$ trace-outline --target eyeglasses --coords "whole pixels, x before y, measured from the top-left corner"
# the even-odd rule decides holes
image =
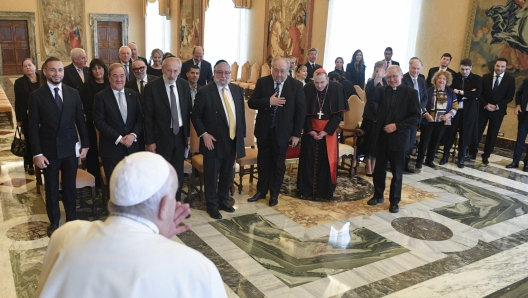
[[[134,72],[141,71],[145,70],[145,66],[142,66],[138,68],[134,68],[132,69]]]
[[[231,73],[231,71],[216,71],[214,72],[221,76],[225,74],[226,75],[230,75]]]

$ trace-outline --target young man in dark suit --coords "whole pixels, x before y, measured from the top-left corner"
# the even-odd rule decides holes
[[[521,86],[518,90],[516,94],[516,107],[514,112],[518,117],[518,129],[516,143],[512,159],[512,163],[507,165],[506,168],[518,168],[522,153],[525,146],[525,141],[528,134],[528,78],[523,81]],[[528,173],[528,152],[525,157],[524,162],[523,171]]]
[[[200,69],[199,67],[195,65],[191,65],[188,69],[187,73],[186,74],[187,79],[190,89],[192,100],[192,105],[194,105],[194,103],[195,97],[198,91],[198,89],[202,87],[202,85],[198,84],[198,82],[200,75]]]
[[[426,78],[427,88],[429,88],[433,86],[433,85],[431,81],[434,75],[440,70],[448,71],[452,74],[453,78],[456,74],[456,72],[448,67],[452,59],[452,57],[450,53],[445,53],[441,56],[440,63],[440,67],[434,67],[429,69],[427,79]]]
[[[393,49],[391,47],[387,47],[384,52],[384,59],[387,65],[387,68],[393,65],[400,65],[399,62],[392,60],[393,53]]]
[[[255,202],[260,199],[264,199],[269,191],[270,195],[269,205],[274,207],[278,202],[278,197],[285,173],[285,157],[288,145],[297,146],[306,116],[306,102],[302,83],[288,75],[289,67],[289,59],[282,57],[275,57],[272,62],[272,74],[258,79],[253,93],[248,101],[249,108],[258,110],[255,126],[255,135],[258,145],[258,154],[257,159],[258,175],[257,192],[249,198],[247,202]]]
[[[386,180],[387,163],[390,162],[392,175],[389,198],[390,204],[389,212],[394,213],[399,212],[399,203],[401,198],[402,176],[405,160],[405,152],[412,128],[417,126],[420,118],[420,108],[417,91],[413,88],[400,84],[403,76],[400,66],[390,66],[385,77],[389,85],[377,89],[374,98],[370,99],[376,101],[379,106],[373,138],[376,140],[376,163],[373,176],[374,188],[374,196],[366,203],[369,205],[376,205],[384,202],[385,178]]]
[[[417,102],[418,100],[420,106],[420,110],[424,109],[427,103],[426,84],[425,80],[420,74],[421,70],[423,66],[422,61],[416,57],[412,57],[409,62],[409,72],[403,75],[402,82],[403,85],[410,87],[416,90],[418,93]],[[416,134],[418,129],[418,125],[411,128],[409,142],[408,141],[405,157],[405,161],[404,172],[410,173],[414,173],[417,171],[409,166],[410,160],[410,155],[414,146],[416,138]]]
[[[29,114],[29,125],[33,156],[35,165],[43,170],[45,180],[46,202],[46,208],[50,223],[47,232],[49,237],[59,227],[60,213],[58,198],[59,192],[59,171],[61,172],[62,198],[66,215],[66,221],[76,220],[76,181],[78,160],[76,154],[76,144],[79,135],[81,139],[81,146],[80,159],[85,157],[89,147],[89,137],[85,121],[79,94],[76,90],[62,83],[64,72],[64,65],[58,58],[50,57],[45,61],[42,71],[47,80],[45,84],[30,95]]]
[[[88,80],[89,75],[89,68],[85,66],[87,63],[87,59],[86,54],[84,50],[80,48],[75,48],[71,50],[71,55],[72,63],[64,68],[64,77],[62,83],[76,89],[80,92],[82,87],[83,83]]]
[[[185,154],[190,134],[190,123],[191,101],[190,88],[185,80],[178,78],[181,68],[181,60],[175,57],[170,57],[163,60],[162,67],[163,76],[147,84],[145,88],[145,104],[146,108],[144,120],[145,134],[145,138],[147,150],[162,155],[175,169],[177,173],[179,182],[178,190],[176,194],[176,199],[181,202],[181,188],[183,184],[183,169]]]
[[[451,148],[455,140],[457,132],[459,133],[457,166],[460,168],[465,168],[465,159],[468,146],[472,143],[476,143],[478,127],[479,106],[478,101],[482,91],[482,78],[475,74],[471,73],[472,66],[472,62],[468,57],[460,61],[460,72],[456,74],[451,85],[457,95],[458,107],[457,112],[452,121],[451,126],[446,129],[447,136],[444,142],[444,150],[443,157],[440,162],[440,165],[447,163]]]
[[[193,49],[193,58],[186,61],[182,64],[180,76],[182,79],[187,80],[187,76],[186,75],[188,70],[191,65],[197,65],[200,69],[200,76],[197,84],[204,86],[208,83],[212,81],[213,76],[211,64],[207,60],[203,60],[204,54],[204,49],[200,46],[195,46]]]
[[[95,95],[95,99],[93,113],[94,123],[97,129],[100,133],[99,144],[99,154],[102,160],[105,173],[108,182],[116,165],[126,156],[139,151],[138,136],[143,132],[143,116],[139,97],[137,93],[125,87],[125,81],[126,79],[124,67],[119,63],[114,63],[109,68],[109,78],[110,86]]]
[[[224,60],[219,60],[214,67],[214,82],[203,87],[197,93],[193,108],[192,121],[200,140],[200,152],[203,156],[203,166],[204,182],[207,211],[211,218],[222,219],[219,209],[233,214],[235,210],[229,203],[229,189],[232,184],[234,176],[233,171],[233,166],[236,157],[245,157],[245,147],[244,143],[245,133],[245,127],[244,99],[240,87],[230,83],[231,66]]]
[[[482,163],[486,165],[490,162],[488,159],[494,148],[497,138],[497,136],[507,109],[507,104],[512,101],[515,93],[515,78],[505,73],[508,62],[506,58],[499,58],[495,64],[493,73],[485,74],[482,79],[482,93],[479,99],[478,133],[477,142],[472,144],[469,151],[471,156],[475,158],[478,151],[477,147],[482,137],[484,130],[487,126],[487,132],[484,150],[482,157]]]
[[[316,63],[318,52],[317,48],[312,48],[308,50],[307,56],[308,60],[305,64],[305,65],[307,69],[307,76],[305,80],[306,83],[309,83],[313,77],[315,70],[316,70],[323,67],[322,66]]]

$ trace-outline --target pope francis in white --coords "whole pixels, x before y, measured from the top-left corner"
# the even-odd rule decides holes
[[[122,160],[115,169],[110,182],[110,215],[107,220],[90,222],[77,220],[67,223],[55,231],[51,238],[44,261],[39,282],[38,297],[227,297],[221,277],[215,265],[200,253],[193,249],[168,239],[173,236],[189,229],[189,225],[178,227],[179,223],[189,214],[189,206],[178,203],[174,200],[178,181],[174,168],[160,156],[149,152],[140,152],[131,155]]]

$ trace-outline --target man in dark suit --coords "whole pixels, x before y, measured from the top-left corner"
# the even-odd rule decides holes
[[[183,184],[183,166],[190,130],[191,95],[188,84],[185,80],[178,78],[181,68],[181,60],[175,57],[170,57],[163,60],[162,67],[163,76],[147,84],[145,88],[145,104],[146,108],[144,121],[145,133],[145,139],[147,146],[147,150],[162,155],[175,169],[178,175],[179,182],[176,197],[177,201],[181,201],[181,188]]]
[[[84,50],[80,48],[75,48],[71,50],[71,55],[72,63],[64,68],[64,78],[62,83],[76,89],[80,92],[83,84],[88,79],[89,75],[89,69],[86,65],[87,61],[86,54]]]
[[[275,57],[272,62],[272,74],[258,79],[254,91],[248,101],[249,108],[258,110],[254,133],[258,144],[258,154],[257,159],[258,175],[257,192],[249,198],[247,202],[255,202],[260,199],[264,199],[270,190],[269,206],[275,206],[278,202],[278,197],[285,173],[285,157],[289,142],[293,147],[298,144],[301,133],[306,116],[306,103],[302,83],[288,75],[289,67],[289,59],[281,57]]]
[[[516,94],[516,107],[514,112],[518,117],[518,129],[516,143],[512,159],[512,163],[507,165],[506,168],[518,168],[522,153],[525,146],[525,142],[528,131],[528,78],[523,81],[521,86],[518,90]],[[523,171],[528,173],[528,152],[525,157],[524,162]]]
[[[289,73],[290,76],[295,77],[295,70],[297,63],[297,58],[295,56],[291,55],[289,55],[288,58],[290,62],[290,66]]]
[[[188,69],[186,76],[190,89],[192,101],[192,105],[194,105],[194,100],[199,88],[202,87],[198,82],[200,75],[200,69],[199,67],[195,65],[191,65]]]
[[[232,184],[234,176],[233,171],[233,166],[236,157],[245,157],[245,147],[244,143],[245,133],[245,126],[244,99],[240,87],[230,83],[231,66],[224,60],[219,60],[214,67],[214,83],[205,86],[199,90],[193,107],[192,120],[197,134],[200,138],[200,152],[203,156],[203,167],[205,194],[207,212],[212,219],[222,219],[219,209],[233,214],[235,210],[229,203],[229,189]]]
[[[109,68],[109,78],[110,86],[95,95],[95,99],[93,113],[94,123],[97,129],[100,133],[99,144],[99,154],[101,157],[108,182],[116,165],[126,156],[139,151],[139,146],[137,139],[143,130],[143,116],[139,97],[137,93],[125,87],[125,72],[123,66],[119,63],[114,63]]]
[[[515,78],[505,73],[508,61],[504,58],[499,58],[496,62],[494,68],[494,73],[485,74],[482,79],[482,93],[479,100],[478,134],[476,142],[472,144],[469,151],[471,156],[475,158],[478,151],[477,147],[482,137],[484,130],[487,124],[487,132],[484,150],[482,157],[482,163],[486,165],[489,163],[488,159],[494,148],[501,125],[507,109],[507,104],[512,101],[515,93]]]
[[[448,67],[452,59],[452,57],[450,53],[445,53],[441,56],[440,63],[440,67],[434,67],[429,69],[427,79],[426,78],[427,88],[429,88],[433,86],[433,85],[431,81],[434,75],[440,70],[448,71],[452,74],[453,78],[456,74],[456,72]]]
[[[147,58],[141,57],[140,58],[138,51],[137,46],[135,42],[130,42],[128,45],[131,51],[131,57],[129,61],[130,64],[134,62],[132,61],[139,60],[137,59],[141,60],[147,65],[149,64],[146,59]]]
[[[479,109],[478,100],[482,91],[482,78],[475,74],[471,73],[472,66],[472,62],[468,57],[460,61],[460,72],[456,74],[451,85],[457,95],[458,107],[457,112],[450,125],[446,130],[447,135],[444,142],[444,152],[443,157],[440,162],[440,165],[447,163],[451,148],[456,138],[457,130],[459,134],[458,149],[458,155],[457,164],[459,168],[465,168],[465,159],[467,147],[472,143],[477,143],[477,133]]]
[[[387,47],[384,52],[384,61],[386,62],[387,66],[387,68],[393,65],[400,65],[399,62],[395,61],[392,60],[393,53],[393,49],[391,47]]]
[[[407,146],[410,134],[411,128],[416,127],[420,118],[420,108],[417,91],[413,88],[400,84],[403,76],[400,66],[390,66],[385,77],[389,85],[377,89],[374,98],[369,100],[373,100],[377,102],[379,106],[373,138],[376,140],[376,163],[373,178],[375,192],[373,198],[366,203],[369,205],[376,205],[384,202],[383,193],[384,195],[387,164],[388,161],[391,165],[391,170],[393,177],[391,181],[389,200],[390,204],[389,212],[394,213],[399,212],[399,203],[401,198],[402,176],[405,160],[405,150]]]
[[[212,72],[212,68],[211,64],[207,61],[203,60],[204,54],[204,49],[200,46],[195,46],[193,49],[193,58],[186,61],[182,64],[180,76],[182,79],[187,80],[187,76],[186,75],[188,70],[191,65],[197,65],[200,69],[200,76],[197,84],[204,86],[208,83],[212,81],[213,74]]]
[[[307,56],[308,60],[305,64],[305,65],[307,69],[307,76],[305,80],[306,83],[309,83],[313,77],[315,70],[316,70],[323,67],[322,66],[318,64],[316,64],[316,60],[318,55],[318,51],[316,48],[312,48],[308,50]]]
[[[417,101],[419,102],[421,112],[424,109],[427,103],[426,84],[425,79],[420,76],[420,72],[423,66],[422,61],[416,57],[412,57],[409,62],[409,72],[403,75],[402,82],[403,85],[410,87],[416,90],[418,93]],[[410,155],[414,146],[416,138],[416,134],[418,129],[418,124],[410,129],[410,136],[405,155],[405,161],[404,172],[411,173],[416,173],[415,169],[414,169],[409,166],[410,160]]]
[[[81,139],[81,147],[80,158],[84,158],[90,145],[80,97],[78,91],[62,83],[64,72],[63,64],[58,58],[50,57],[45,61],[42,71],[48,82],[30,94],[29,121],[30,135],[35,165],[43,170],[45,180],[46,202],[46,207],[50,225],[47,231],[49,237],[58,228],[60,217],[60,212],[58,199],[59,193],[59,171],[61,172],[62,198],[66,215],[66,221],[76,220],[76,180],[78,163],[76,145],[79,135]]]
[[[121,46],[119,49],[118,55],[120,60],[120,62],[123,66],[125,70],[126,80],[127,81],[131,78],[132,74],[131,73],[131,62],[130,64],[131,57],[131,49],[127,46]]]

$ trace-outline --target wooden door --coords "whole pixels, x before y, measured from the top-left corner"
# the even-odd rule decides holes
[[[0,20],[0,46],[2,55],[3,75],[22,75],[22,63],[25,58],[30,58],[29,38],[28,35],[27,21],[23,20]]]
[[[98,46],[99,59],[101,59],[108,65],[119,62],[118,52],[120,47],[122,46],[122,22],[101,22],[100,20],[97,24]]]

